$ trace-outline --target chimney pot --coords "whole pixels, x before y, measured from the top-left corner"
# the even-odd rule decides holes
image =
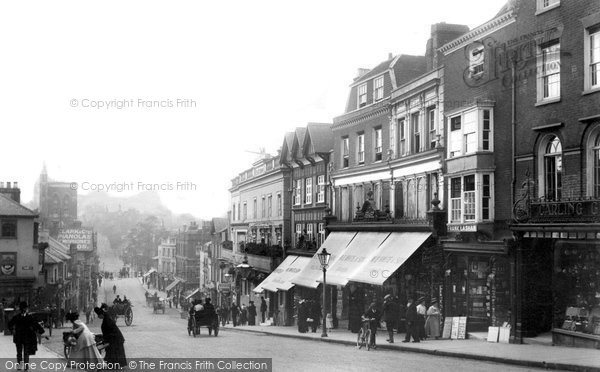
[[[13,186],[14,188],[18,188],[18,182],[13,182]]]
[[[4,182],[0,182],[0,188],[4,188]]]
[[[388,60],[392,60],[393,56],[394,55],[390,52],[388,55]]]
[[[7,182],[7,186],[6,187],[10,189],[11,187],[11,182]]]

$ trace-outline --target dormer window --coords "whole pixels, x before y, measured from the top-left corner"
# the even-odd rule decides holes
[[[367,102],[367,84],[365,83],[358,87],[358,108],[366,106]]]
[[[382,76],[377,78],[374,81],[374,100],[377,101],[383,99],[384,92],[383,88],[384,84],[384,77]]]

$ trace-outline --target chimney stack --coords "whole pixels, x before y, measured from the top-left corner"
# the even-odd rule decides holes
[[[366,74],[370,71],[370,69],[364,68],[359,68],[358,70],[358,74],[357,78],[359,78],[365,75]]]
[[[2,194],[15,201],[20,204],[20,190],[18,187],[18,182],[6,182],[0,181],[0,194]]]
[[[388,60],[392,60],[393,58],[393,54],[390,52],[388,55]]]

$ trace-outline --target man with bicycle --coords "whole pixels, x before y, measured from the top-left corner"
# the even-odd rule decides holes
[[[379,324],[381,315],[379,309],[378,311],[376,302],[372,302],[362,317],[362,322],[368,322],[371,330],[371,338],[369,341],[370,345],[376,350],[376,331]]]

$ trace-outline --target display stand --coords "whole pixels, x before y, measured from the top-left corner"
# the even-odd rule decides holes
[[[492,342],[497,343],[499,339],[499,327],[489,327],[488,330],[487,342]]]

